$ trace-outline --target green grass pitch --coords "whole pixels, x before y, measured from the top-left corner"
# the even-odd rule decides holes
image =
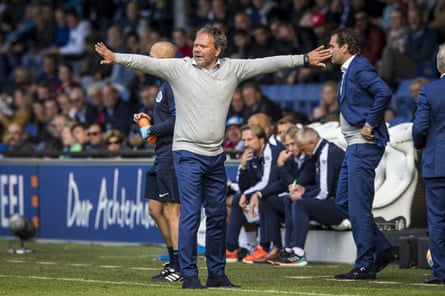
[[[0,295],[139,295],[177,296],[182,295],[244,295],[300,295],[319,296],[342,295],[392,295],[445,295],[444,286],[422,285],[423,280],[431,274],[431,270],[414,268],[410,269],[399,269],[398,265],[392,264],[379,274],[376,281],[338,281],[333,278],[334,274],[350,271],[352,265],[344,264],[310,263],[304,267],[280,267],[264,264],[229,263],[226,267],[226,273],[233,282],[242,287],[237,289],[219,289],[185,290],[181,288],[181,283],[151,282],[151,276],[159,272],[163,262],[157,260],[156,254],[165,253],[165,249],[157,246],[139,245],[109,245],[78,243],[27,242],[26,247],[34,249],[35,253],[25,254],[12,254],[5,251],[9,248],[19,248],[18,240],[8,239],[0,239]],[[207,275],[204,257],[199,257],[199,268],[201,281],[204,285]]]

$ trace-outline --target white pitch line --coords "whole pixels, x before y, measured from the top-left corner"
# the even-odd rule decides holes
[[[99,265],[96,267],[101,268],[108,269],[112,269],[121,268],[121,266],[111,265]]]
[[[34,263],[44,265],[55,265],[58,263],[54,262],[41,261],[37,261]]]
[[[286,276],[286,278],[295,279],[316,279],[325,278],[329,278],[332,276]]]
[[[86,267],[91,266],[90,264],[76,263],[67,263],[64,265],[75,267]]]
[[[0,274],[0,277],[7,278],[33,279],[40,280],[48,280],[55,281],[53,280],[72,282],[86,283],[103,284],[115,285],[138,286],[152,287],[167,288],[173,288],[178,289],[182,287],[177,285],[161,284],[150,284],[146,283],[130,282],[120,281],[118,282],[102,280],[98,280],[79,278],[52,277],[36,276],[24,276],[8,275]],[[292,295],[317,296],[339,296],[339,294],[318,293],[314,292],[285,291],[273,290],[268,290],[228,288],[210,288],[208,289],[231,291],[235,291],[243,293],[252,293],[256,294],[261,293],[273,294]],[[349,295],[351,294],[341,294],[341,296],[359,296],[359,294]]]

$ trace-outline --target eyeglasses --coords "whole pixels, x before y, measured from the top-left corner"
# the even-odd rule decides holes
[[[107,145],[117,144],[121,144],[123,142],[120,140],[116,140],[114,141],[107,141]]]
[[[80,98],[78,97],[71,97],[70,100],[72,102],[79,102],[80,100]]]
[[[101,133],[97,131],[95,132],[88,132],[87,135],[90,136],[96,136],[100,134]]]

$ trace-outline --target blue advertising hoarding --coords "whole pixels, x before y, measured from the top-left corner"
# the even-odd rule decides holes
[[[145,161],[126,161],[110,160],[98,162],[65,160],[38,161],[35,165],[26,166],[0,162],[0,179],[1,185],[0,208],[0,236],[11,236],[8,226],[8,220],[12,213],[19,213],[32,218],[37,225],[37,238],[56,240],[92,241],[109,242],[144,243],[159,243],[163,242],[155,222],[148,214],[148,201],[144,197],[146,171],[150,168],[151,162]],[[233,179],[236,173],[236,165],[228,165],[226,169],[229,177]],[[148,164],[143,166],[139,163]]]
[[[37,221],[39,207],[38,202],[37,169],[35,165],[11,165],[7,166],[0,166],[0,236],[11,236],[12,234],[9,228],[9,218],[14,214],[24,215]]]

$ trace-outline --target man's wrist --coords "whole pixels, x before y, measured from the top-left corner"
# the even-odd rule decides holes
[[[310,60],[308,54],[304,54],[303,57],[304,65],[306,66],[310,64]]]

